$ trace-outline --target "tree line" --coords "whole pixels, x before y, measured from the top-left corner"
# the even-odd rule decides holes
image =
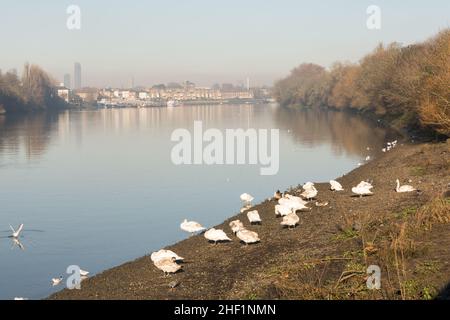
[[[25,64],[21,78],[14,72],[9,72],[3,73],[0,69],[0,110],[7,113],[22,112],[66,107],[66,102],[57,95],[56,87],[56,83],[46,72],[36,65]]]
[[[274,87],[274,94],[279,103],[283,105],[296,105],[302,107],[327,107],[341,110],[345,109],[356,110],[362,113],[373,114],[398,128],[432,131],[443,135],[450,136],[450,29],[447,28],[431,38],[421,43],[405,46],[395,43],[387,45],[380,44],[369,54],[364,57],[357,63],[334,63],[330,69],[314,64],[303,64],[292,70],[289,76],[277,82]]]

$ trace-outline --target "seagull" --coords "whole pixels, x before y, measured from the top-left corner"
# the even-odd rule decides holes
[[[286,226],[289,228],[293,227],[294,229],[297,224],[298,224],[300,220],[298,216],[294,213],[292,213],[284,217],[281,223],[281,225]]]
[[[404,185],[400,186],[400,182],[398,178],[396,181],[397,184],[396,189],[397,194],[398,193],[402,193],[413,192],[417,190],[412,186],[408,185]]]
[[[63,278],[61,275],[59,278],[53,278],[52,281],[52,286],[57,286],[62,282]]]
[[[180,228],[184,231],[191,233],[192,236],[194,233],[201,232],[205,230],[206,230],[202,225],[197,222],[193,221],[187,221],[187,219],[186,219],[181,223]]]
[[[338,182],[334,180],[331,180],[330,183],[332,192],[333,191],[342,191],[344,190],[341,184]]]
[[[251,203],[254,199],[254,197],[247,193],[245,193],[240,196],[241,201],[243,201],[245,205],[250,205]]]
[[[259,237],[257,233],[246,229],[244,229],[237,232],[237,237],[246,244],[251,244],[256,243],[260,241]]]
[[[163,249],[156,252],[153,252],[150,257],[153,262],[164,259],[169,258],[174,258],[176,262],[177,261],[182,261],[185,259],[181,257],[177,255],[177,254],[170,250],[165,250]]]
[[[11,229],[13,233],[12,234],[10,237],[15,239],[19,238],[21,232],[22,232],[24,225],[22,224],[21,223],[19,227],[16,232],[13,227],[10,224],[10,229]]]
[[[81,269],[80,270],[80,276],[83,277],[87,277],[90,273],[91,272]]]
[[[261,224],[262,221],[259,214],[257,210],[255,210],[247,213],[247,216],[251,224]]]
[[[240,220],[237,220],[230,222],[229,226],[231,227],[233,233],[235,234],[239,231],[245,229],[243,224]]]
[[[158,260],[153,264],[160,270],[164,272],[164,275],[178,272],[181,268],[182,270],[182,266],[177,264],[174,259],[175,258],[163,258],[165,259]]]
[[[206,232],[205,233],[204,235],[207,240],[212,241],[216,244],[221,241],[232,241],[225,233],[223,230],[215,229],[216,228],[212,228]]]

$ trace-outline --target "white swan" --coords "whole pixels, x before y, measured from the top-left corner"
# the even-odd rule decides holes
[[[295,213],[292,213],[284,217],[281,223],[281,225],[286,226],[289,228],[294,227],[299,223],[300,219]]]
[[[260,241],[259,237],[257,233],[246,229],[244,229],[237,232],[236,236],[242,241],[248,245],[249,244],[251,244],[256,243]]]
[[[170,250],[165,250],[163,249],[156,252],[153,252],[150,257],[153,262],[163,259],[170,258],[174,258],[176,262],[177,261],[182,261],[185,259],[181,257],[177,255],[177,254]]]
[[[248,205],[251,204],[251,203],[254,199],[254,197],[247,193],[245,193],[240,196],[241,201],[245,203],[244,204]]]
[[[303,187],[303,188],[305,191],[312,188],[312,186],[313,188],[315,184],[311,182],[308,182],[304,184]]]
[[[413,192],[417,190],[412,186],[410,185],[404,185],[400,186],[400,182],[398,178],[396,181],[397,184],[396,189],[397,194],[398,193],[402,193]]]
[[[155,261],[154,264],[159,270],[163,271],[165,275],[167,274],[174,273],[178,272],[181,268],[182,270],[182,266],[177,264],[174,259],[175,258],[165,258],[163,259]]]
[[[216,229],[214,228],[209,229],[211,230],[206,231],[204,235],[207,240],[212,241],[216,244],[220,241],[232,241],[225,233],[223,230]]]
[[[230,226],[233,233],[235,234],[239,231],[244,229],[244,227],[243,223],[239,220],[235,220],[231,222],[230,222],[229,226]]]
[[[303,197],[308,200],[314,199],[317,195],[318,193],[317,189],[313,186],[312,187],[304,191],[301,195]]]
[[[19,238],[21,232],[22,232],[24,225],[25,224],[20,224],[20,225],[16,232],[13,227],[10,224],[10,228],[12,231],[11,239],[12,238]]]
[[[184,231],[191,233],[192,236],[194,233],[201,232],[205,230],[206,230],[200,223],[193,221],[187,221],[187,219],[186,219],[181,223],[180,228]]]
[[[361,197],[373,194],[371,190],[373,187],[370,183],[363,181],[356,185],[358,186],[352,188],[352,192],[360,196]]]
[[[331,188],[329,188],[333,191],[344,191],[344,190],[341,184],[338,182],[334,180],[331,180],[330,182]]]
[[[260,224],[262,221],[260,216],[257,210],[255,210],[247,213],[247,217],[248,217],[250,223],[253,224]]]
[[[302,199],[298,197],[293,197],[292,195],[292,197],[288,199],[284,198],[279,200],[279,205],[290,209],[290,212],[294,212],[304,210],[309,210],[311,209],[307,207],[304,205],[308,203]],[[280,213],[284,211],[285,213],[285,210],[281,208]]]
[[[275,208],[275,215],[277,216],[281,216],[283,217],[288,215],[292,213],[293,211],[291,207],[283,205],[276,205]]]
[[[58,278],[55,278],[51,279],[52,283],[52,286],[57,286],[62,282],[63,278],[62,276]]]

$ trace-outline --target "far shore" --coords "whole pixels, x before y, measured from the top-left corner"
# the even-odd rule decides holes
[[[182,271],[167,277],[153,265],[149,255],[105,271],[83,282],[81,290],[63,290],[53,295],[49,299],[219,299],[420,299],[449,298],[450,270],[450,179],[450,141],[441,143],[403,144],[338,179],[346,190],[338,193],[330,192],[328,183],[316,183],[319,194],[317,200],[330,203],[325,207],[318,207],[312,202],[310,212],[299,212],[300,225],[292,230],[283,229],[274,213],[275,200],[268,200],[255,206],[250,210],[258,210],[263,220],[262,225],[250,226],[245,212],[235,215],[217,227],[232,235],[228,222],[237,219],[243,221],[245,226],[259,234],[261,243],[245,247],[233,234],[231,243],[211,244],[201,235],[190,237],[167,248],[185,258]],[[382,272],[382,290],[368,290],[366,268],[371,265],[379,265]],[[351,188],[363,180],[371,180],[374,186],[374,196],[361,198],[352,197]],[[394,191],[396,178],[419,188],[419,192],[400,194]],[[301,193],[298,188],[289,192],[296,194]],[[168,288],[174,281],[178,284],[175,288]]]

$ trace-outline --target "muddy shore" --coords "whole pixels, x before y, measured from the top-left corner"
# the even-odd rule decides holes
[[[269,200],[255,206],[251,210],[258,210],[263,221],[262,225],[250,226],[245,213],[237,214],[217,227],[232,235],[228,222],[237,219],[242,220],[247,228],[260,234],[261,243],[245,246],[233,235],[232,242],[215,245],[209,243],[202,235],[194,236],[168,247],[185,259],[182,272],[166,277],[152,263],[149,255],[103,272],[83,282],[81,290],[64,290],[53,295],[48,299],[412,299],[449,298],[445,289],[450,282],[450,202],[449,198],[450,170],[450,142],[407,145],[403,144],[345,175],[337,180],[344,186],[345,191],[337,193],[330,191],[328,182],[315,184],[319,192],[317,200],[330,202],[327,207],[317,207],[312,203],[310,212],[299,212],[300,225],[292,230],[283,229],[274,213],[275,200]],[[380,265],[382,272],[382,290],[368,290],[366,284],[368,265]],[[374,186],[374,195],[364,198],[352,197],[351,188],[363,180],[371,180]],[[400,194],[394,191],[397,177],[401,182],[415,186],[420,192]],[[175,281],[180,284],[174,289],[170,289],[168,284]],[[298,194],[300,190],[296,189],[291,193]]]

